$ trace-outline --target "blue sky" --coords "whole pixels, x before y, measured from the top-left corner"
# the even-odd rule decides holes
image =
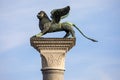
[[[60,22],[69,21],[75,23],[85,34],[89,36],[98,40],[100,42],[96,43],[91,42],[82,36],[81,36],[79,32],[75,29],[77,39],[76,40],[76,46],[69,51],[66,57],[66,63],[65,80],[115,80],[119,80],[120,78],[120,24],[120,0],[59,0],[61,1],[55,0],[18,0],[0,0],[0,54],[0,80],[42,80],[42,75],[40,70],[41,68],[41,61],[39,53],[34,49],[30,46],[30,37],[36,34],[40,31],[38,27],[38,20],[36,16],[39,11],[42,10],[46,11],[46,12],[50,17],[50,12],[52,9],[64,7],[68,5],[71,6],[71,10],[69,16],[65,19]],[[65,33],[63,32],[58,32],[60,33],[55,33],[47,34],[43,37],[55,37],[60,36],[58,37],[63,37]]]

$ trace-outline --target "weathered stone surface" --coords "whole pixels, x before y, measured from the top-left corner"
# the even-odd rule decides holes
[[[31,46],[33,46],[36,50],[40,52],[42,64],[42,70],[41,68],[43,75],[43,80],[63,80],[65,68],[64,69],[65,65],[65,58],[66,52],[70,50],[75,44],[75,38],[44,38],[32,37],[30,40]]]
[[[39,51],[44,49],[47,50],[66,50],[67,51],[71,49],[75,44],[75,38],[43,38],[33,37],[30,39],[31,45],[32,46],[37,50]]]

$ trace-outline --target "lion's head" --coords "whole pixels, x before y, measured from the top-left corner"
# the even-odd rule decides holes
[[[44,17],[47,17],[46,13],[44,11],[40,11],[37,15],[37,18],[40,19]]]

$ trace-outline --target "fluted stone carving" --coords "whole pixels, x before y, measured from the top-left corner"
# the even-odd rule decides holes
[[[31,45],[32,46],[36,49],[36,50],[40,52],[42,64],[42,70],[41,68],[43,75],[43,80],[63,80],[64,76],[65,64],[65,56],[68,50],[69,51],[75,44],[75,38],[41,38],[33,37],[30,39]]]

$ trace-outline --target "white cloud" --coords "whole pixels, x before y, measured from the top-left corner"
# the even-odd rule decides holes
[[[11,33],[3,34],[0,39],[0,45],[1,43],[0,48],[0,52],[8,50],[16,47],[22,44],[26,41],[26,37],[27,38],[25,33],[23,32],[9,32]]]
[[[69,2],[73,8],[79,9],[77,8],[82,9],[88,9],[88,10],[92,8],[94,9],[97,8],[95,9],[100,8],[104,8],[108,6],[110,6],[115,3],[112,2],[117,2],[117,0],[112,1],[114,0],[81,0],[73,1],[73,0]]]
[[[37,28],[39,26],[34,25],[34,24],[36,17],[34,14],[36,13],[33,11],[37,10],[33,7],[29,7],[21,8],[22,7],[12,9],[11,5],[10,7],[10,11],[8,13],[8,9],[5,7],[1,8],[4,9],[0,14],[1,19],[0,20],[0,24],[1,22],[0,27],[1,25],[0,30],[0,35],[1,33],[0,42],[0,52],[6,51],[14,48],[21,45],[26,42],[27,42],[27,38],[36,30],[33,30],[34,27],[32,27],[33,25]],[[18,4],[21,6],[23,5]],[[32,17],[35,16],[35,18]],[[31,31],[33,32],[30,32]]]
[[[103,12],[107,10],[112,9],[111,7],[114,7],[117,2],[117,0],[80,0],[74,1],[76,0],[71,0],[69,3],[71,7],[71,11],[72,15],[71,13],[72,16],[75,15],[75,19],[79,17],[83,19],[87,18],[91,15],[99,14],[100,16],[100,12]]]
[[[84,72],[84,75],[88,76],[86,77],[85,78],[84,80],[89,80],[87,79],[92,80],[112,80],[110,75],[101,68],[95,65],[93,65],[89,66]]]

